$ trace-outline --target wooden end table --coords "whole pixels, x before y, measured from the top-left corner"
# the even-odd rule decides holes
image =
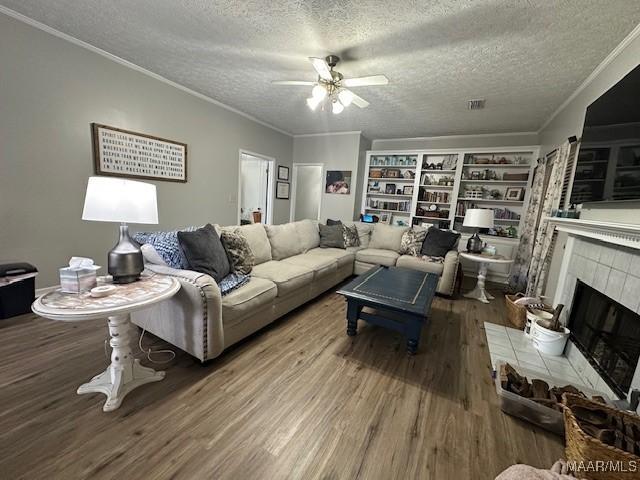
[[[93,377],[89,382],[82,385],[77,389],[77,394],[92,393],[102,393],[108,396],[102,410],[106,412],[117,409],[126,395],[134,389],[141,385],[162,380],[166,373],[142,366],[139,360],[133,357],[129,334],[131,327],[130,312],[146,308],[153,304],[171,298],[180,288],[180,284],[175,278],[159,275],[144,275],[140,280],[129,284],[116,285],[116,292],[106,297],[98,298],[91,297],[89,292],[78,294],[62,292],[58,290],[46,294],[36,299],[32,306],[33,313],[54,320],[73,322],[107,317],[112,350],[111,363],[105,371]]]
[[[460,252],[459,255],[464,258],[479,263],[479,268],[477,278],[477,283],[472,291],[464,295],[465,297],[479,300],[484,303],[487,303],[495,297],[485,290],[485,283],[488,264],[508,264],[513,262],[513,259],[508,259],[500,255],[496,255],[478,254],[466,252]]]

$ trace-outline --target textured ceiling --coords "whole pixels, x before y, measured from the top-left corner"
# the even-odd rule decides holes
[[[390,1],[290,0],[286,1],[128,0],[0,0],[0,4],[294,134],[333,131],[360,130],[369,138],[381,138],[524,131],[535,131],[640,21],[640,0],[532,0],[476,1],[470,0]],[[292,79],[315,80],[314,73],[306,57],[336,53],[343,58],[337,69],[347,77],[384,73],[391,81],[388,86],[358,88],[357,92],[372,104],[366,110],[350,107],[337,117],[328,112],[311,112],[304,103],[310,89],[303,87],[270,86],[272,80]],[[466,99],[487,98],[486,108],[481,111],[466,111]]]

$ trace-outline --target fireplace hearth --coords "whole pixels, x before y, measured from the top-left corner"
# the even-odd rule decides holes
[[[611,389],[618,395],[624,398],[629,390],[634,376],[640,355],[640,316],[636,313],[583,282],[577,279],[569,323],[571,339]]]

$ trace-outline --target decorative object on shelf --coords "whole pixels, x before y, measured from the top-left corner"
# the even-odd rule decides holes
[[[348,171],[328,170],[326,176],[326,182],[325,193],[332,194],[344,194],[346,195],[350,193],[350,189],[352,172]]]
[[[389,224],[391,223],[391,218],[392,218],[391,214],[387,213],[381,213],[379,221],[380,223]]]
[[[402,195],[402,191],[399,187],[396,191],[396,195]]]
[[[137,280],[144,268],[142,253],[138,244],[130,237],[127,223],[146,224],[158,224],[156,190],[155,185],[136,181],[104,177],[89,177],[82,216],[82,220],[110,222],[120,222],[119,241],[108,254],[108,273],[113,276],[114,283],[130,283]]]
[[[390,169],[385,169],[384,174],[385,177],[390,178],[400,178],[402,177],[401,170],[396,168],[388,168]]]
[[[520,187],[509,187],[506,189],[505,196],[505,200],[517,201],[521,201],[523,199],[524,195],[524,188]]]
[[[395,194],[396,192],[396,184],[392,183],[387,183],[385,186],[385,193],[388,194]]]
[[[289,181],[289,167],[285,166],[278,166],[278,180]]]
[[[395,222],[395,225],[398,226],[402,227],[405,226],[409,226],[408,222],[405,221],[401,219],[397,219]]]
[[[380,186],[378,181],[374,181],[372,186],[371,184],[368,191],[371,193],[379,193],[381,190]]]
[[[406,185],[404,186],[403,187],[402,194],[405,195],[413,195],[414,187],[411,185]]]
[[[483,244],[478,234],[478,230],[481,228],[494,228],[494,220],[493,211],[489,209],[468,209],[465,215],[463,225],[465,227],[476,228],[474,235],[470,237],[467,243],[467,251],[473,253],[480,253],[482,250]]]
[[[370,178],[382,178],[383,176],[383,170],[381,169],[378,169],[374,170],[370,170],[369,175]]]
[[[287,182],[278,182],[280,181],[276,182],[276,199],[287,199],[288,201],[290,194],[290,184]]]
[[[442,165],[444,170],[455,170],[457,166],[457,163],[458,155],[456,154],[452,155],[446,155],[443,160]]]
[[[484,188],[480,186],[475,186],[477,187],[470,187],[464,190],[464,198],[467,199],[483,199],[484,197],[485,190]]]
[[[507,181],[527,181],[528,179],[529,174],[527,173],[511,173],[505,172],[504,174],[503,172],[502,180]]]
[[[403,174],[403,177],[407,179],[415,178],[415,171],[411,170],[405,170]]]
[[[95,174],[100,175],[168,181],[187,183],[187,144],[173,141],[145,134],[130,131],[96,123],[91,123]]]

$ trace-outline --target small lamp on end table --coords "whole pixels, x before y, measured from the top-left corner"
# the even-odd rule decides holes
[[[482,253],[483,244],[478,234],[478,230],[481,228],[494,228],[494,212],[490,209],[468,209],[466,212],[463,223],[463,227],[470,227],[478,229],[467,241],[467,251],[473,253]]]
[[[88,179],[82,219],[92,221],[121,222],[120,228],[119,241],[108,254],[108,273],[113,276],[113,282],[123,284],[134,282],[138,279],[144,268],[142,253],[137,243],[130,237],[127,223],[154,224],[158,223],[156,188],[154,184],[116,178],[94,176]]]

